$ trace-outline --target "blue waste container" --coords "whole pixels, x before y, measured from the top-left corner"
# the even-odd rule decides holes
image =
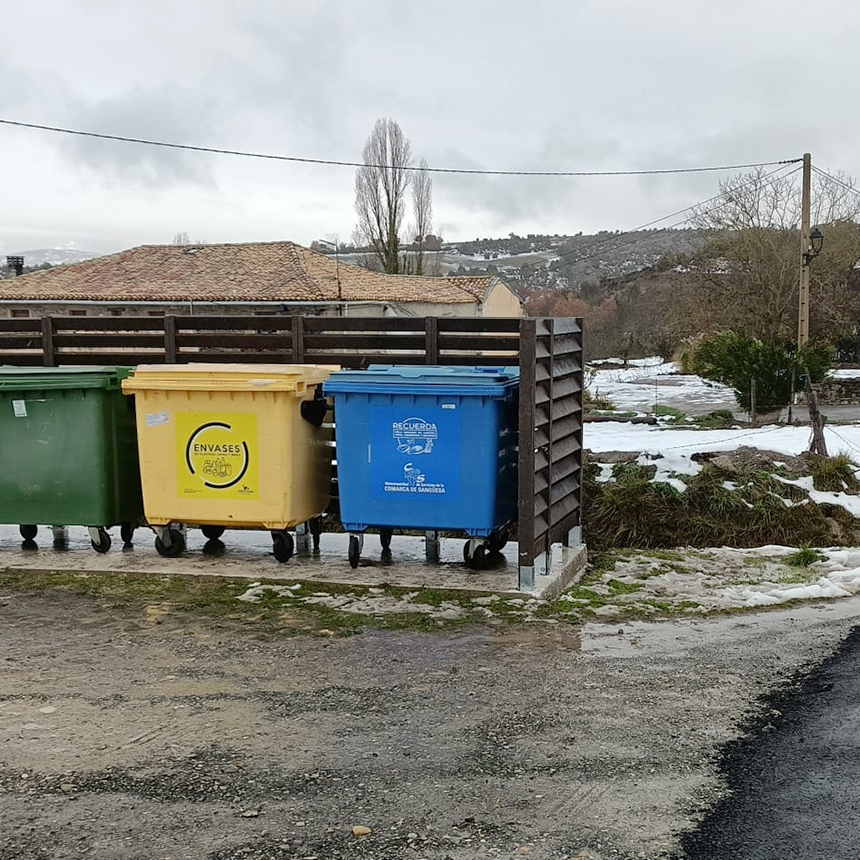
[[[334,398],[338,480],[341,523],[350,534],[349,558],[353,568],[358,565],[365,529],[379,527],[384,551],[388,549],[393,529],[461,531],[470,537],[464,548],[464,559],[470,567],[480,568],[488,552],[501,549],[517,512],[517,436],[519,367],[471,367],[372,365],[365,371],[337,371],[324,383],[324,393]]]

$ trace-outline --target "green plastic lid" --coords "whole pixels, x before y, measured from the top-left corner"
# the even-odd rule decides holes
[[[122,380],[131,374],[132,368],[111,366],[51,367],[17,367],[0,365],[0,391],[17,391],[59,389],[119,389]]]

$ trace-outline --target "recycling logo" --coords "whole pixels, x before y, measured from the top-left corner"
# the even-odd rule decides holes
[[[182,465],[179,477],[179,493],[184,496],[247,498],[256,497],[258,488],[257,441],[256,416],[246,414],[228,415],[185,413],[177,416],[177,428],[181,447],[179,452]]]

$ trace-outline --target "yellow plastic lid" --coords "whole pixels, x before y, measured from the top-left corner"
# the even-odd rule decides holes
[[[139,365],[131,376],[123,381],[122,386],[125,393],[139,390],[248,391],[264,391],[268,390],[302,392],[309,386],[324,382],[340,366],[314,365],[215,363],[194,363],[166,365]]]

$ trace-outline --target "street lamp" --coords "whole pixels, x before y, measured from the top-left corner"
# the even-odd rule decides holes
[[[824,237],[818,227],[815,227],[810,234],[809,239],[809,247],[804,256],[804,261],[806,266],[810,266],[812,260],[820,254],[823,246]]]

